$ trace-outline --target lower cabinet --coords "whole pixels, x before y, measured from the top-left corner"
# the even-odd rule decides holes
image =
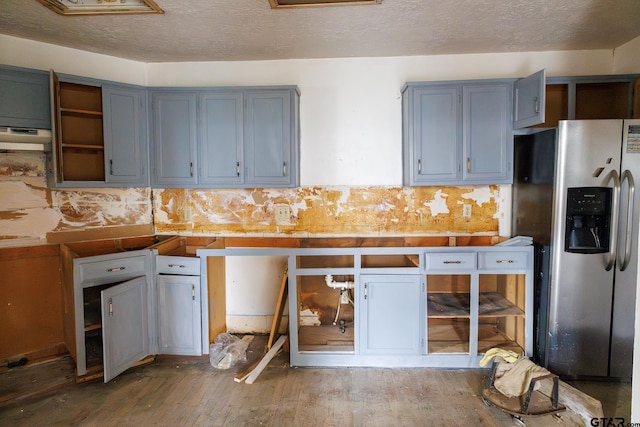
[[[474,368],[490,348],[506,349],[533,357],[533,247],[491,247],[337,248],[314,252],[301,250],[289,259],[289,311],[299,315],[290,317],[291,343],[291,366],[354,366]]]
[[[406,275],[362,275],[361,280],[361,314],[360,318],[361,354],[421,354],[423,342],[422,335],[422,324],[424,305],[424,286],[420,276]]]
[[[155,354],[202,355],[203,345],[201,307],[200,258],[185,256],[159,256],[157,250],[128,248],[119,242],[91,242],[67,244],[62,245],[62,256],[65,345],[76,362],[76,374],[79,381],[102,377],[107,382],[147,357]],[[153,237],[137,239],[137,243],[144,247],[149,247],[155,244]]]
[[[167,257],[157,256],[158,271],[167,271],[162,269],[163,264],[170,268],[187,268],[187,263],[197,264],[197,275],[158,274],[157,279],[158,313],[158,341],[159,353],[163,354],[184,355],[202,355],[201,322],[201,299],[200,290],[199,259],[195,258]],[[173,260],[167,262],[166,258]]]

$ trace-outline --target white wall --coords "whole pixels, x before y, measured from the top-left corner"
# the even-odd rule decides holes
[[[613,68],[613,74],[635,74],[640,72],[640,36],[615,49],[614,53]]]

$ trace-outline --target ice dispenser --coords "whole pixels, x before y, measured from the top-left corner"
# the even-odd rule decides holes
[[[609,252],[612,189],[605,187],[578,187],[567,189],[567,208],[565,238],[565,251],[569,252],[591,254]]]

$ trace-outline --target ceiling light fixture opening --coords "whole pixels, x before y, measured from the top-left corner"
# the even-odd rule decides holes
[[[165,12],[152,0],[37,0],[43,5],[61,15],[93,15],[116,14],[137,14],[152,13],[161,14]]]
[[[380,4],[383,0],[269,0],[272,9],[288,8],[307,7],[331,6],[354,5],[369,5]]]

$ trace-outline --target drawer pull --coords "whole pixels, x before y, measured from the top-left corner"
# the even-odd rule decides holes
[[[107,269],[107,272],[113,272],[125,270],[126,267],[124,266],[120,266],[122,267],[116,267]]]
[[[443,261],[443,264],[462,264],[462,261],[458,260],[453,260],[455,261]]]
[[[186,268],[186,266],[185,265],[173,264],[168,264],[168,267],[171,268]]]
[[[514,260],[508,259],[504,259],[506,260],[496,260],[496,263],[514,263]]]

